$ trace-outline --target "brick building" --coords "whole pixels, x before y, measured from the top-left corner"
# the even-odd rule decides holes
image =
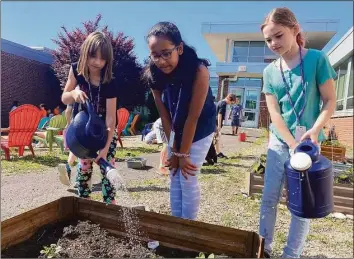
[[[52,55],[46,51],[36,50],[1,38],[1,127],[7,127],[9,118],[8,114],[10,110],[13,101],[19,101],[19,104],[32,104],[37,106],[41,103],[45,103],[51,109],[60,104],[61,89],[59,82],[53,72],[51,66],[53,59]]]
[[[329,61],[336,71],[337,75],[337,79],[335,80],[336,86],[336,90],[337,102],[335,114],[332,117],[328,125],[329,127],[334,126],[340,142],[349,146],[353,147],[353,61],[353,26],[328,52]]]

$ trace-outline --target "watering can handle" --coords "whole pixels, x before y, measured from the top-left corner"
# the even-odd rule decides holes
[[[84,105],[85,105],[87,110],[89,114],[92,114],[94,111],[93,107],[91,103],[88,99],[86,99]]]
[[[96,123],[97,125],[95,118],[97,118],[98,117],[95,111],[94,110],[93,106],[89,100],[86,100],[85,104],[89,117],[89,119],[86,125],[85,129],[86,135],[93,135],[97,138],[102,138],[102,134],[95,135],[93,130],[92,129],[92,125],[93,127]]]
[[[303,152],[307,154],[311,157],[312,161],[316,161],[318,158],[320,150],[319,151],[319,146],[313,143],[311,139],[307,138],[302,142],[295,148],[294,153],[301,152]]]

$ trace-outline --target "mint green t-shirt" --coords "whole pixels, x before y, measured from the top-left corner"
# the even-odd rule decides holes
[[[319,89],[328,79],[335,78],[336,74],[329,62],[327,55],[322,51],[309,48],[303,59],[304,81],[306,89],[306,106],[302,116],[300,119],[300,125],[305,126],[307,130],[311,129],[320,114],[321,104],[321,98]],[[297,124],[296,116],[289,100],[280,70],[276,65],[275,66],[275,61],[265,68],[263,74],[263,92],[266,94],[272,94],[277,98],[280,109],[280,112],[287,126],[294,137]],[[300,64],[293,69],[284,71],[285,80],[290,88],[290,95],[295,108],[296,113],[299,114],[305,102],[305,98],[302,93],[301,74]],[[278,139],[283,140],[278,131],[272,123],[270,126],[270,130]],[[323,141],[325,138],[323,130],[321,130],[318,141]]]

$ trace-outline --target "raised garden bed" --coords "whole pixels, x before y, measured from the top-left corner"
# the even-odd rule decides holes
[[[2,257],[39,257],[42,249],[42,255],[54,254],[61,257],[164,257],[197,257],[200,251],[207,254],[224,255],[222,256],[257,258],[263,257],[264,239],[254,232],[214,225],[196,221],[192,221],[147,211],[131,209],[115,205],[107,205],[100,202],[72,197],[64,197],[57,200],[4,221],[1,224],[1,243]],[[149,240],[157,240],[161,244],[157,249],[151,250],[146,247]],[[126,222],[127,215],[133,215],[136,229],[132,236],[131,225]],[[81,254],[76,253],[81,246]]]
[[[343,173],[335,176],[333,189],[334,193],[334,212],[341,212],[341,213],[353,215],[353,168],[348,166],[347,167],[347,171],[343,171]],[[251,170],[245,173],[245,183],[243,191],[246,194],[250,196],[254,194],[258,193],[262,194],[264,185],[264,179],[265,157],[263,156],[260,160],[254,163]],[[282,193],[281,203],[286,203],[286,191],[285,186]],[[336,167],[334,164],[334,170]]]
[[[321,147],[321,154],[327,158],[332,161],[338,161],[343,162],[347,159],[345,159],[346,149],[345,147],[339,146],[326,145],[322,144]]]

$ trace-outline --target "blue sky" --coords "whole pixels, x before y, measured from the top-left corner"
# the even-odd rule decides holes
[[[81,22],[96,18],[97,13],[101,13],[103,17],[101,25],[107,24],[112,31],[116,32],[121,31],[126,35],[132,37],[135,43],[135,52],[140,62],[147,56],[148,52],[144,37],[149,30],[155,23],[165,20],[176,23],[180,30],[185,41],[196,48],[199,56],[209,59],[214,66],[217,60],[201,34],[201,22],[209,22],[262,21],[265,16],[272,8],[285,6],[290,8],[295,14],[298,20],[317,19],[339,19],[338,31],[334,38],[327,45],[324,50],[328,50],[336,41],[340,39],[353,24],[353,3],[336,1],[326,2],[322,1],[312,2],[303,1],[283,2],[253,2],[249,1],[239,2],[235,1],[224,2],[210,1],[206,2],[198,1],[184,1],[176,2],[160,1],[152,2],[148,1],[140,2],[136,1],[126,2],[83,2],[60,1],[54,2],[6,2],[1,2],[1,37],[8,40],[27,46],[44,46],[50,48],[56,48],[55,44],[50,40],[56,37],[62,25],[66,26],[69,30],[76,27],[81,27]]]

